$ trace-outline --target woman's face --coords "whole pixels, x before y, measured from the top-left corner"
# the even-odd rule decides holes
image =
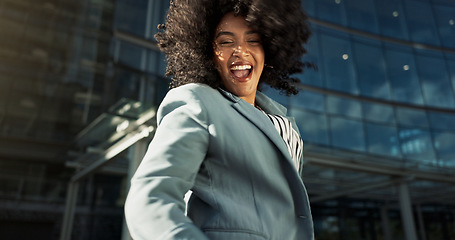
[[[262,42],[260,34],[248,26],[243,16],[236,16],[232,13],[228,13],[222,18],[215,31],[214,45],[215,63],[224,86],[228,91],[243,99],[251,104],[254,104],[258,83],[264,67],[264,51],[262,46]]]

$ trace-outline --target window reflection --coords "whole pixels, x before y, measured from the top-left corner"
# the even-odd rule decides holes
[[[355,31],[345,33],[343,29],[330,29],[317,24],[313,25],[313,35],[307,45],[308,53],[302,61],[314,62],[318,66],[319,72],[307,68],[305,73],[298,76],[304,84],[328,89],[324,94],[307,91],[289,99],[289,113],[295,117],[306,142],[327,145],[347,150],[362,151],[385,156],[403,158],[409,163],[416,165],[422,164],[436,166],[454,164],[454,147],[455,115],[437,112],[427,112],[423,110],[386,105],[336,97],[330,94],[332,90],[350,94],[405,103],[455,109],[455,55],[434,51],[423,51],[413,47],[412,43],[455,48],[455,9],[450,5],[442,1],[404,0],[399,1],[393,0],[309,0],[302,3],[312,17],[356,30],[373,33],[373,38],[358,35]],[[375,39],[374,34],[380,34],[393,40],[397,39],[405,41],[403,45],[390,42],[382,42],[379,36]],[[281,103],[288,103],[281,96],[272,94]]]
[[[451,81],[453,88],[452,88],[455,94],[455,55],[451,54],[453,55],[446,54],[447,58],[445,59],[448,59],[447,62],[449,73]]]
[[[397,118],[398,123],[402,126],[414,126],[419,127],[428,128],[428,119],[426,113],[426,112],[419,110],[403,108],[397,108],[396,112]]]
[[[412,41],[427,44],[434,45],[438,46],[440,43],[439,38],[437,33],[433,15],[432,8],[429,2],[425,1],[404,0],[407,19],[411,37]]]
[[[393,108],[389,106],[385,105],[377,104],[364,103],[362,104],[363,108],[364,118],[370,121],[381,123],[395,123],[395,118]]]
[[[320,41],[318,28],[316,28],[305,47],[308,52],[303,56],[302,61],[312,63],[316,65],[317,69],[309,68],[305,68],[303,72],[294,76],[299,78],[303,84],[307,84],[312,86],[323,87],[324,83],[322,80],[323,67],[319,58],[321,56],[319,48],[319,41]]]
[[[291,98],[290,102],[291,102],[292,106],[298,107],[302,109],[310,110],[314,111],[323,112],[325,111],[325,99],[324,95],[321,94],[308,91],[302,91],[296,96]]]
[[[365,151],[365,138],[363,130],[363,123],[360,121],[353,120],[336,117],[330,117],[329,121],[330,123],[330,128],[332,144],[333,146],[344,149],[358,151]]]
[[[307,1],[302,1],[302,5],[305,10],[310,16],[314,16],[316,15],[315,8],[315,2],[318,0],[305,0]]]
[[[366,138],[368,146],[367,145],[368,152],[375,154],[388,156],[395,157],[401,157],[401,151],[399,142],[397,134],[397,129],[394,127],[376,124],[368,123],[366,126],[366,132],[367,138]]]
[[[455,11],[455,7],[447,6],[441,6],[435,5],[434,8],[435,14],[435,18],[438,25],[439,35],[441,36],[442,44],[444,47],[451,48],[455,48],[455,14],[454,16]]]
[[[295,117],[298,126],[302,137],[306,144],[311,143],[319,144],[324,145],[328,145],[329,143],[328,136],[327,119],[325,114],[316,113],[292,108],[290,110],[290,114]]]
[[[451,84],[449,78],[446,66],[442,54],[438,54],[432,53],[431,56],[428,52],[424,54],[417,54],[416,59],[422,85],[422,88],[425,99],[426,105],[438,107],[442,107],[451,108],[455,107],[454,96]]]
[[[340,115],[348,117],[359,118],[361,118],[362,114],[361,103],[357,101],[342,98],[330,96],[327,99],[327,109],[329,113]]]
[[[317,15],[320,19],[340,25],[346,25],[346,15],[345,13],[343,1],[339,0],[315,0],[316,3]]]
[[[455,132],[434,132],[434,144],[435,148],[438,158],[438,165],[443,166],[451,167],[455,167],[455,147],[454,149],[455,141]]]
[[[353,44],[356,61],[356,68],[359,85],[361,94],[372,97],[386,99],[390,99],[390,87],[387,81],[385,62],[382,47],[378,43],[369,41],[368,43],[355,41]]]
[[[455,114],[445,113],[433,112],[429,112],[428,114],[431,125],[433,129],[444,130],[455,131]],[[454,145],[455,147],[455,143],[454,141]]]
[[[386,48],[386,59],[388,74],[391,86],[392,96],[394,100],[401,102],[411,103],[418,104],[423,104],[422,91],[420,85],[419,80],[415,66],[414,56],[411,50],[406,51],[400,50],[393,48]],[[407,71],[402,67],[406,65],[410,66]]]
[[[409,159],[421,161],[417,164],[432,165],[436,165],[436,158],[433,147],[432,142],[431,136],[429,131],[417,128],[401,128],[398,133],[399,139],[401,146],[401,150],[404,156]]]
[[[380,1],[374,1],[381,33],[386,36],[405,40],[409,40],[409,36],[406,21],[403,14],[402,15],[403,9],[402,2],[394,0],[382,0]]]
[[[349,14],[347,14],[349,22],[349,26],[355,29],[373,33],[378,33],[378,27],[376,15],[374,9],[373,0],[351,0],[346,2],[346,9]]]
[[[322,37],[321,46],[324,64],[326,86],[330,89],[354,94],[358,94],[358,89],[355,75],[354,70],[353,61],[349,59],[344,60],[342,56],[346,54],[351,55],[351,48],[350,43],[347,38],[347,36],[338,36],[325,34],[320,37]]]

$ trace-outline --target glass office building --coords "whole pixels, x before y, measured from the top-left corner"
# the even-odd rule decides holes
[[[455,2],[451,0],[301,0],[309,15],[313,31],[304,60],[317,64],[318,70],[309,69],[299,76],[301,93],[296,96],[286,97],[271,89],[264,90],[268,95],[285,105],[296,119],[305,142],[305,182],[310,195],[317,239],[358,239],[411,240],[455,239]],[[155,110],[168,88],[168,80],[163,76],[166,63],[153,38],[157,24],[162,22],[169,4],[168,0],[53,0],[43,1],[21,0],[0,0],[0,131],[0,236],[4,239],[129,239],[123,223],[123,205],[130,177],[153,135]]]
[[[305,0],[303,4],[312,19],[314,34],[308,46],[309,54],[305,59],[317,63],[319,71],[309,71],[301,76],[303,92],[296,98],[281,98],[282,102],[290,108],[291,115],[295,116],[306,143],[308,165],[306,179],[313,206],[317,233],[321,239],[455,239],[454,211],[455,135],[455,2],[430,0],[380,0]]]

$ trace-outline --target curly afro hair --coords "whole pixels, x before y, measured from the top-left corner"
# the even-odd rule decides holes
[[[308,39],[311,33],[307,19],[307,15],[302,10],[300,0],[171,0],[165,24],[157,26],[161,30],[155,36],[162,51],[166,54],[168,65],[166,71],[166,76],[172,76],[171,88],[190,83],[205,83],[215,88],[222,87],[222,82],[218,74],[213,61],[214,57],[213,42],[216,27],[224,15],[230,12],[244,16],[248,24],[261,34],[265,56],[265,66],[260,79],[260,86],[264,83],[289,95],[299,93],[294,84],[300,81],[290,76],[296,73],[302,72],[304,67],[310,67],[311,63],[302,63],[301,56],[307,52],[303,45]]]

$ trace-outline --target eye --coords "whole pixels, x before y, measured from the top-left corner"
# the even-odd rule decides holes
[[[257,46],[262,44],[262,41],[259,39],[252,39],[247,41],[248,44],[253,46]]]
[[[221,40],[216,41],[216,45],[219,47],[229,47],[233,46],[234,42],[235,41],[229,40],[223,40],[219,39]]]
[[[222,41],[218,43],[221,45],[226,45],[231,44],[234,42],[230,41]]]
[[[254,33],[253,34],[249,34],[246,39],[246,41],[249,45],[256,46],[260,45],[262,44],[262,40],[261,35]]]

